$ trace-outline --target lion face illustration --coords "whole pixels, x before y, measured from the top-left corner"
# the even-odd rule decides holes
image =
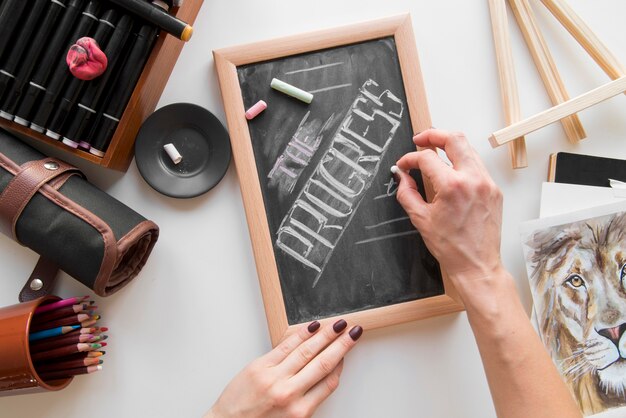
[[[626,404],[626,314],[626,212],[535,232],[526,244],[532,249],[530,260],[534,268],[531,279],[541,336],[585,415]]]

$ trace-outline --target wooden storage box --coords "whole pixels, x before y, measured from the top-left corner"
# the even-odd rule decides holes
[[[181,51],[186,43],[162,30],[130,99],[105,155],[101,158],[84,151],[68,147],[63,144],[44,135],[14,122],[0,118],[0,127],[10,130],[48,144],[101,166],[121,171],[127,171],[133,156],[134,142],[140,126],[144,121],[154,110]],[[193,24],[204,0],[185,0],[180,8],[174,9],[172,14],[189,24]]]

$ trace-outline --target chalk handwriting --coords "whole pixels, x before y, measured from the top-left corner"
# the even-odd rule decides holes
[[[279,226],[276,238],[276,246],[307,268],[317,272],[311,286],[315,287],[339,240],[353,218],[366,192],[370,187],[379,169],[380,164],[399,126],[404,107],[402,101],[391,92],[380,87],[375,81],[370,79],[364,83],[331,141],[331,145],[323,156]]]
[[[269,180],[268,185],[288,194],[292,192],[301,174],[308,165],[318,148],[322,140],[326,130],[331,123],[336,115],[332,114],[323,125],[319,120],[307,121],[311,112],[307,112],[301,121],[296,131],[285,148],[282,154],[278,157],[268,175]]]

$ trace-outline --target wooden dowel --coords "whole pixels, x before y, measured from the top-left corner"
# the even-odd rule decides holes
[[[536,130],[570,115],[574,114],[614,96],[626,91],[626,76],[625,76],[597,88],[537,114],[522,121],[515,123],[492,134],[489,139],[493,148],[497,147]]]
[[[509,0],[510,5],[533,58],[535,64],[544,84],[553,105],[557,105],[568,100],[570,98],[558,71],[556,65],[548,48],[544,38],[537,24],[533,10],[528,0]],[[576,143],[586,137],[586,133],[577,115],[573,115],[561,120],[564,129],[569,142]]]
[[[492,27],[501,93],[505,116],[505,121],[507,125],[517,122],[520,118],[520,113],[518,93],[512,54],[509,36],[508,24],[505,0],[488,0],[489,4]],[[520,136],[512,143],[509,146],[513,168],[522,168],[527,166],[527,157],[524,136]]]
[[[614,80],[626,75],[626,69],[579,16],[573,10],[564,0],[541,0],[542,2],[559,21],[591,56],[609,77]]]

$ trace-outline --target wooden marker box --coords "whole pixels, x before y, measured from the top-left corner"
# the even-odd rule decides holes
[[[79,149],[73,149],[55,140],[33,130],[6,119],[0,118],[0,127],[29,137],[48,144],[103,167],[121,171],[127,171],[133,156],[135,138],[143,122],[154,111],[185,42],[161,31],[143,71],[137,83],[104,157],[101,158]],[[174,10],[172,14],[184,21],[192,25],[204,0],[185,0],[182,6]]]

